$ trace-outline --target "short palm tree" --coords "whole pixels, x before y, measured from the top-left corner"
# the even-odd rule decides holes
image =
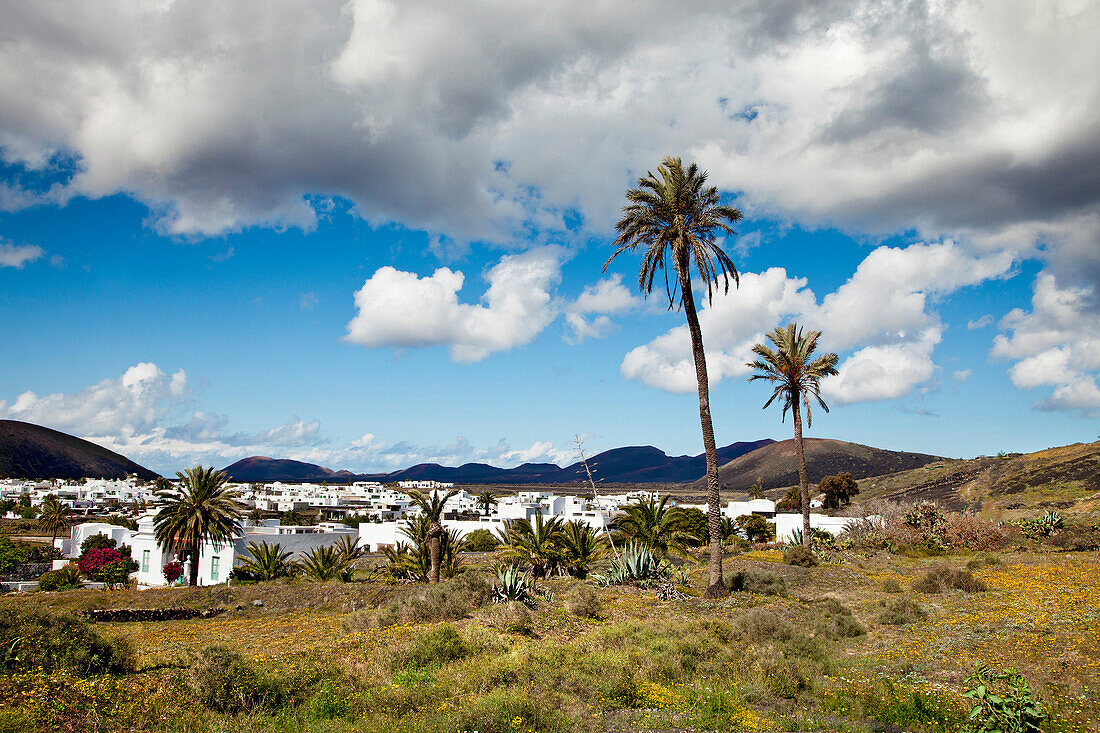
[[[650,295],[658,270],[663,275],[670,309],[679,304],[684,310],[690,336],[698,389],[700,418],[707,469],[709,550],[709,586],[706,594],[712,598],[723,595],[720,498],[718,475],[718,459],[709,402],[709,385],[703,341],[692,286],[692,268],[706,284],[708,302],[719,285],[728,293],[730,281],[737,285],[738,273],[732,261],[717,243],[717,236],[736,235],[731,225],[741,219],[740,210],[722,203],[716,187],[706,185],[707,175],[692,163],[685,168],[679,157],[665,157],[658,169],[658,176],[648,171],[626,195],[628,202],[616,227],[618,236],[614,243],[617,248],[604,266],[604,270],[617,255],[641,247],[645,249],[637,283],[646,296]]]
[[[191,559],[189,581],[192,586],[198,583],[200,554],[202,545],[210,540],[216,543],[225,542],[240,534],[245,507],[239,502],[237,492],[226,487],[228,476],[223,471],[197,466],[182,472],[178,472],[179,482],[177,486],[157,492],[159,509],[154,519],[155,537],[160,544],[170,551],[186,554]]]
[[[530,566],[533,577],[541,578],[555,571],[562,558],[562,520],[557,517],[545,518],[541,513],[535,515],[533,522],[526,519],[515,519],[506,523],[502,539],[506,542],[505,557],[513,561]]]
[[[560,535],[561,557],[566,570],[571,576],[582,579],[587,576],[589,566],[604,554],[604,542],[595,529],[585,522],[575,520],[565,524]]]
[[[773,388],[773,393],[764,405],[764,410],[778,399],[782,402],[782,421],[789,409],[793,416],[803,524],[803,542],[806,547],[811,547],[809,492],[803,438],[802,420],[800,404],[805,407],[807,427],[812,425],[810,402],[811,396],[828,413],[828,407],[820,395],[820,379],[837,374],[838,356],[832,352],[813,359],[821,331],[805,332],[793,322],[784,328],[778,327],[767,337],[772,345],[756,344],[752,349],[758,358],[747,365],[756,371],[748,380],[767,380]]]
[[[498,503],[492,491],[488,490],[484,490],[478,494],[477,498],[479,507],[483,512],[485,516],[489,515],[491,506]]]
[[[359,545],[359,539],[358,535],[348,534],[341,536],[334,546],[338,551],[346,564],[350,565],[366,555],[366,548]]]
[[[437,491],[427,494],[414,490],[409,493],[412,503],[418,507],[422,515],[427,517],[429,523],[427,535],[430,557],[429,583],[438,583],[440,579],[441,555],[443,537],[446,533],[441,524],[445,503],[458,494],[458,490],[452,490],[444,495]]]
[[[304,554],[298,564],[304,574],[311,579],[319,581],[327,581],[339,578],[346,566],[338,549],[331,546],[314,547],[310,552]]]
[[[50,547],[53,548],[57,535],[69,526],[69,509],[53,494],[48,494],[40,505],[37,523],[42,530],[51,532],[51,540]]]
[[[240,567],[245,571],[259,580],[270,580],[291,575],[292,567],[290,562],[291,552],[283,549],[280,543],[270,544],[264,541],[263,542],[249,542],[246,549],[250,557],[243,558]]]
[[[623,508],[624,513],[617,516],[612,523],[613,527],[626,537],[645,546],[661,559],[666,559],[670,553],[686,558],[691,556],[688,547],[695,539],[686,525],[683,510],[678,507],[669,504],[670,496],[664,496],[660,500],[652,499],[642,500]]]

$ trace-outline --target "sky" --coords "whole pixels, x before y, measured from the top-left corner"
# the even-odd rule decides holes
[[[1100,2],[764,0],[695,3],[358,0],[347,2],[0,2],[0,418],[29,421],[85,437],[162,473],[262,454],[358,471],[390,471],[421,462],[573,463],[579,438],[588,454],[624,445],[654,445],[673,455],[701,453],[695,378],[684,318],[659,291],[644,299],[637,290],[638,255],[626,253],[607,265],[625,191],[669,154],[697,163],[744,219],[722,244],[741,273],[740,284],[700,309],[717,443],[792,436],[761,383],[746,383],[752,344],[790,320],[822,333],[820,348],[840,355],[839,374],[821,383],[830,413],[817,409],[808,435],[961,458],[1096,440],[1100,429],[1100,17]]]

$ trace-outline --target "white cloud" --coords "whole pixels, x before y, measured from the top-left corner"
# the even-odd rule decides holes
[[[975,319],[969,320],[967,323],[967,330],[976,330],[984,328],[992,324],[994,320],[992,315],[987,314]]]
[[[1077,411],[1084,415],[1100,416],[1100,389],[1096,386],[1100,375],[1100,305],[1095,287],[1061,287],[1053,274],[1044,271],[1035,280],[1031,312],[1015,308],[1000,321],[999,328],[1007,333],[996,335],[991,353],[993,357],[1016,361],[1009,369],[1009,375],[1014,385],[1024,390],[1049,386],[1055,388],[1051,394],[1036,405],[1039,410]]]
[[[561,247],[545,246],[521,254],[504,256],[486,275],[489,286],[482,298],[484,305],[460,303],[457,296],[465,281],[464,273],[444,267],[423,278],[387,266],[376,271],[355,294],[356,315],[348,325],[347,341],[364,346],[377,347],[449,346],[452,359],[465,362],[481,361],[494,352],[514,348],[531,342],[558,314],[550,290],[560,279],[560,266],[565,253]]]
[[[302,311],[306,311],[313,310],[316,305],[320,302],[319,297],[313,292],[300,293],[299,302],[299,309]]]
[[[765,333],[793,318],[809,329],[822,330],[821,348],[842,354],[855,349],[838,367],[840,374],[822,382],[822,393],[839,403],[893,399],[903,396],[934,374],[933,350],[941,340],[944,327],[933,307],[935,300],[964,287],[1009,273],[1013,257],[1003,252],[982,256],[971,255],[951,241],[911,245],[904,248],[878,247],[865,258],[848,281],[818,302],[803,278],[789,278],[783,269],[773,268],[761,274],[743,273],[740,287],[702,307],[700,317],[711,383],[747,375],[752,345],[763,340]],[[644,345],[633,349],[623,358],[622,375],[670,392],[691,392],[697,387],[686,326],[680,326]]]
[[[566,211],[577,210],[589,231],[608,232],[626,184],[670,150],[698,158],[717,184],[739,192],[746,212],[883,234],[919,228],[928,238],[963,234],[977,245],[1042,256],[1060,272],[1100,277],[1098,199],[1100,48],[1094,40],[1100,5],[1080,0],[924,3],[839,0],[813,4],[754,0],[689,3],[473,0],[459,4],[385,1],[129,3],[108,2],[59,9],[48,3],[5,3],[5,30],[18,41],[0,49],[0,148],[5,159],[43,170],[60,154],[74,158],[76,176],[39,197],[49,201],[127,192],[147,203],[165,231],[212,233],[259,224],[310,228],[317,219],[314,194],[348,197],[372,223],[394,221],[459,240],[513,241],[516,231],[561,229]],[[0,204],[25,207],[37,193],[0,187]]]
[[[586,286],[583,292],[566,310],[565,318],[571,334],[566,337],[570,343],[579,343],[587,338],[602,338],[610,332],[614,325],[607,314],[615,314],[641,306],[642,300],[622,284],[622,276],[617,273],[594,284]],[[595,318],[590,319],[585,316],[596,314]]]
[[[25,245],[17,246],[0,241],[0,267],[10,267],[21,269],[26,263],[31,262],[41,257],[44,253],[42,249],[35,245]]]
[[[965,370],[957,370],[952,373],[953,378],[957,381],[961,383],[968,381],[972,374],[972,370],[967,369]]]

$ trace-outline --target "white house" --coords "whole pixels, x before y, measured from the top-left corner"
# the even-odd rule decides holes
[[[114,540],[117,545],[131,545],[133,532],[125,527],[107,523],[90,522],[74,525],[70,529],[70,538],[59,537],[54,540],[55,547],[60,551],[64,558],[75,558],[79,556],[82,543],[88,538],[94,535],[104,535]]]
[[[782,513],[775,515],[774,519],[770,520],[776,527],[776,541],[781,542],[789,542],[796,531],[801,531],[803,526],[801,513]],[[834,517],[826,515],[810,513],[810,524],[811,528],[822,530],[836,536],[841,534],[854,519],[847,517]]]

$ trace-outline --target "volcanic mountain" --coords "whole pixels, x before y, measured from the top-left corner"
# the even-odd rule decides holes
[[[849,471],[855,479],[894,473],[917,468],[942,459],[933,455],[893,451],[831,439],[808,438],[804,440],[806,457],[808,480],[813,483],[828,475]],[[719,470],[719,483],[723,490],[744,491],[759,481],[765,489],[794,485],[799,482],[794,439],[773,443],[741,456],[721,466]],[[705,488],[705,477],[693,483],[693,487]]]
[[[85,478],[124,478],[130,473],[146,480],[156,478],[157,474],[114,452],[86,440],[44,427],[19,421],[0,420],[0,477],[37,479],[42,478],[76,479]]]
[[[583,463],[578,462],[564,468],[548,463],[529,463],[507,469],[480,463],[469,463],[453,468],[432,463],[420,464],[393,473],[356,475],[346,471],[337,472],[317,465],[282,459],[250,456],[223,469],[236,481],[251,482],[279,481],[345,483],[356,480],[391,482],[403,480],[432,480],[462,484],[568,484],[587,480]],[[681,483],[695,479],[705,472],[705,456],[670,456],[653,446],[637,446],[612,449],[591,457],[588,462],[596,480],[605,483]],[[768,439],[735,443],[719,449],[719,462],[727,462],[775,441]]]

